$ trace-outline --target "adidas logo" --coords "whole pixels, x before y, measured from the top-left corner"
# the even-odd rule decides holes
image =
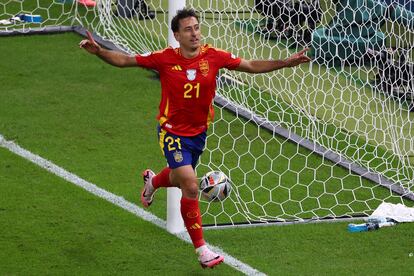
[[[182,71],[182,69],[180,65],[175,65],[177,66],[173,66],[171,69],[171,70],[176,71]]]
[[[201,226],[197,223],[194,224],[189,228],[194,230],[198,229],[201,229]]]

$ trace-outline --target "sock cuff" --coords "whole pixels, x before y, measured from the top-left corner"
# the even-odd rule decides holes
[[[204,241],[204,244],[200,246],[195,248],[196,253],[199,255],[201,255],[201,253],[205,250],[209,248],[207,246]]]
[[[172,170],[168,167],[165,167],[165,168],[152,178],[152,184],[155,189],[162,187],[172,187],[172,185],[170,182],[169,175],[171,171]]]

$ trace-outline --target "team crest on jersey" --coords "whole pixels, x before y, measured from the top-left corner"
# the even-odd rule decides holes
[[[196,76],[196,69],[187,69],[186,74],[187,74],[187,78],[190,82],[191,81],[195,80]]]
[[[203,59],[199,63],[199,67],[202,75],[205,77],[208,75],[209,71],[209,65],[208,61]]]
[[[173,154],[175,162],[179,163],[183,161],[183,156],[181,151],[175,151]]]

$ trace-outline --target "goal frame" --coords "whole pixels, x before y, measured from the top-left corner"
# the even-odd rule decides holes
[[[214,100],[216,105],[226,109],[239,117],[241,117],[253,123],[269,132],[273,135],[281,137],[313,152],[341,167],[364,178],[374,182],[407,199],[414,201],[414,193],[380,174],[371,171],[367,169],[339,154],[306,138],[302,137],[279,125],[268,121],[264,118],[232,102],[217,94]],[[75,15],[72,21],[73,26],[48,26],[40,28],[33,28],[29,30],[14,30],[0,31],[0,37],[7,36],[46,34],[73,32],[86,37],[86,29],[77,23],[81,24],[81,21],[77,19],[77,5],[76,3]],[[173,233],[178,233],[184,231],[184,227],[179,209],[179,200],[181,196],[180,190],[176,188],[168,188],[167,219],[167,230]],[[316,221],[313,219],[306,219],[294,221],[269,221],[265,222],[257,221],[249,221],[245,223],[236,223],[231,225],[231,227],[265,225],[279,225],[314,222],[345,221],[359,219],[363,217],[334,217],[330,218],[320,218]],[[240,81],[233,78],[225,73],[217,77],[218,87],[222,87],[227,85],[231,85]],[[185,0],[175,1],[169,0],[169,22],[171,22],[171,17],[179,9],[185,6]],[[127,51],[109,41],[105,40],[97,35],[93,34],[97,42],[106,48],[114,50]],[[169,45],[177,48],[178,45],[174,38],[172,31],[169,28],[168,41]],[[230,227],[229,225],[214,226],[204,225],[208,228]]]

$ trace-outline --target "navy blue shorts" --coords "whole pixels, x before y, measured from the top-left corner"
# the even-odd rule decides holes
[[[189,137],[181,136],[170,133],[158,126],[158,131],[159,143],[162,151],[167,160],[169,168],[174,169],[186,165],[191,165],[195,169],[200,156],[204,150],[206,138],[206,131],[196,136]]]

